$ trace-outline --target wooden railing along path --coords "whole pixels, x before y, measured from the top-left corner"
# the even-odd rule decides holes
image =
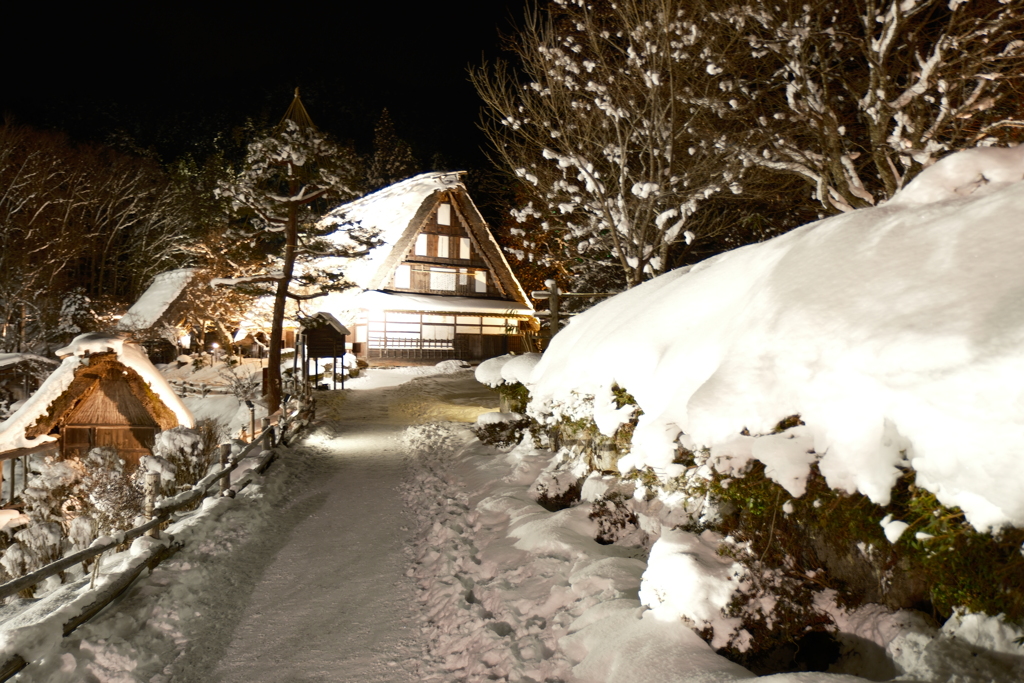
[[[276,443],[287,445],[287,439],[313,418],[313,402],[291,413],[278,414],[278,423],[271,427],[269,418],[264,418],[263,431],[237,455],[230,457],[231,444],[223,444],[220,448],[220,467],[203,478],[188,490],[161,500],[155,500],[160,475],[146,474],[146,523],[113,536],[98,539],[90,547],[60,559],[21,577],[0,585],[0,600],[12,596],[70,568],[144,535],[160,538],[159,526],[171,519],[172,514],[208,496],[216,486],[217,495],[233,497],[251,482],[254,473],[262,474],[277,455],[272,449]],[[112,580],[104,584],[89,603],[78,610],[78,614],[63,624],[63,636],[67,635],[94,616],[128,588],[145,569],[152,569],[178,551],[184,545],[168,535],[161,544],[136,558],[132,568],[115,576]],[[0,665],[0,682],[5,681],[23,669],[29,662],[16,653]],[[242,461],[255,456],[259,460],[233,485],[229,477]]]

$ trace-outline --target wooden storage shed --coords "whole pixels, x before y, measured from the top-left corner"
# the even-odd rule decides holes
[[[109,446],[116,448],[120,456],[131,466],[137,464],[141,456],[151,454],[156,432],[178,425],[177,417],[146,384],[136,371],[120,362],[114,353],[92,354],[79,368],[70,386],[51,406],[51,410],[26,431],[26,436],[33,437],[48,434],[59,437],[61,454],[65,457],[82,457],[93,447]]]
[[[192,416],[145,356],[144,351],[117,338],[106,339],[100,335],[83,335],[87,343],[71,347],[69,356],[40,389],[23,407],[0,426],[0,452],[12,448],[32,448],[56,438],[62,458],[81,457],[94,447],[114,447],[130,467],[134,467],[142,456],[150,454],[157,432],[179,425],[192,426]]]

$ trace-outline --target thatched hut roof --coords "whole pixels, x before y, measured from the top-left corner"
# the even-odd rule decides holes
[[[61,427],[86,416],[105,420],[102,424],[152,426],[164,429],[179,425],[193,426],[192,415],[139,348],[116,337],[94,334],[82,335],[58,353],[65,357],[62,364],[17,412],[0,425],[0,452],[22,448],[31,448],[53,440],[52,434]]]
[[[85,424],[90,425],[145,426],[158,427],[157,422],[133,393],[128,382],[123,380],[100,379],[67,416],[64,422],[69,425]]]
[[[46,414],[40,415],[37,421],[26,429],[26,436],[32,438],[50,433],[66,424],[74,424],[155,426],[162,430],[179,425],[175,415],[146,384],[137,372],[119,361],[115,353],[92,354],[76,371],[70,386],[51,404]]]

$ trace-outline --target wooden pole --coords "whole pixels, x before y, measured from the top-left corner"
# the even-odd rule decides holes
[[[19,333],[18,346],[17,350],[19,353],[25,351],[26,341],[26,332],[27,322],[26,305],[23,301],[20,305],[20,316]]]
[[[159,489],[160,479],[159,473],[151,472],[147,472],[145,476],[144,485],[144,510],[147,521],[151,521],[154,517],[155,504]],[[160,538],[159,526],[155,526],[147,532],[148,536],[158,539]]]
[[[273,434],[274,433],[270,432],[271,428],[271,421],[269,417],[262,417],[261,420],[261,434],[268,433],[264,440],[271,449],[274,445],[273,440]]]
[[[549,298],[550,324],[550,338],[553,338],[558,332],[560,328],[560,293],[556,282],[554,279],[545,281],[550,293]]]
[[[231,448],[230,444],[222,444],[220,447],[220,464],[222,473],[227,467]],[[220,483],[220,490],[222,494],[230,487],[229,475],[221,478]]]

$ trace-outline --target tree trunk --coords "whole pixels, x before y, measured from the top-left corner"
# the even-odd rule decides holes
[[[282,269],[282,275],[277,287],[274,304],[270,345],[268,356],[268,382],[266,397],[268,413],[273,413],[280,408],[282,393],[281,368],[281,349],[283,338],[283,322],[287,295],[294,268],[295,254],[297,246],[297,206],[294,202],[289,205],[288,221],[285,227],[286,241]]]

